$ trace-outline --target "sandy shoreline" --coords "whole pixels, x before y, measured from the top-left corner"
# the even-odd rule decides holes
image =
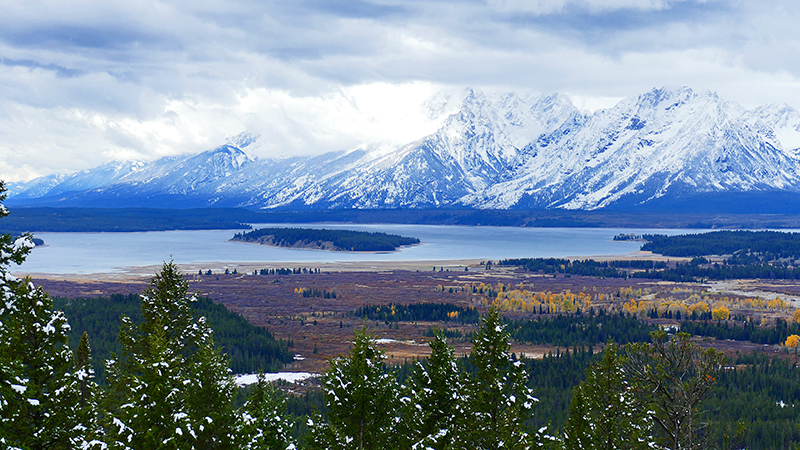
[[[243,276],[265,268],[317,268],[324,272],[374,272],[397,271],[432,271],[434,267],[452,271],[479,270],[484,259],[444,259],[442,260],[393,261],[347,261],[325,262],[296,262],[291,261],[281,262],[200,262],[179,264],[179,268],[186,274],[196,274],[200,271],[205,272],[210,269],[214,273],[223,273],[227,268],[231,273],[234,269]],[[139,281],[149,279],[161,268],[161,264],[153,265],[120,267],[106,272],[76,274],[72,273],[30,273],[14,272],[15,277],[29,275],[34,278],[42,278],[60,280],[91,281],[95,280],[123,282],[133,280]],[[652,260],[657,261],[674,260],[683,260],[687,258],[669,258],[647,252],[635,252],[630,254],[611,255],[569,256],[564,259],[577,260],[593,259],[601,261],[606,260]]]

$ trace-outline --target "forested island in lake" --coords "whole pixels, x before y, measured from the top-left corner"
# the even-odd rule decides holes
[[[337,251],[355,251],[360,252],[381,251],[379,252],[394,251],[399,247],[420,244],[419,238],[407,237],[379,232],[365,232],[349,230],[316,229],[296,228],[263,228],[246,232],[235,234],[231,241],[247,242],[273,246],[293,248],[304,248]]]

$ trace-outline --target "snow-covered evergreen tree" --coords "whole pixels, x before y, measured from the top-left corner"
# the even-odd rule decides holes
[[[75,354],[74,384],[78,391],[77,404],[73,410],[78,420],[86,430],[87,441],[105,447],[98,439],[102,437],[99,421],[99,402],[102,394],[95,380],[95,375],[91,360],[91,348],[89,343],[88,334],[84,331]]]
[[[624,366],[628,359],[620,355],[616,345],[608,345],[604,351],[601,361],[593,365],[587,372],[587,378],[575,389],[571,404],[569,418],[564,430],[564,450],[621,449],[619,450],[642,450],[655,448],[652,437],[653,425],[652,420],[636,399],[636,393],[627,379]]]
[[[257,383],[252,389],[247,401],[242,409],[242,422],[238,433],[242,440],[242,448],[249,450],[292,450],[296,448],[292,436],[293,423],[286,414],[286,400],[281,391],[273,386],[260,373]]]
[[[441,328],[434,331],[434,338],[430,341],[431,355],[426,361],[417,363],[413,372],[411,388],[413,404],[407,422],[408,432],[414,437],[412,449],[432,449],[439,450],[449,448],[457,430],[457,416],[461,414],[461,399],[463,384],[461,372],[456,362],[454,349],[448,345]]]
[[[309,421],[311,446],[316,449],[360,449],[372,450],[393,448],[399,449],[404,447],[407,436],[403,433],[397,432],[400,424],[403,406],[402,399],[410,401],[407,397],[402,397],[402,389],[393,373],[388,372],[383,361],[385,357],[382,351],[376,348],[369,334],[363,329],[356,331],[349,356],[331,360],[329,369],[323,376],[323,390],[328,410],[327,422],[317,416]]]
[[[122,354],[106,363],[109,385],[109,398],[106,417],[110,443],[115,448],[136,449],[217,449],[236,448],[236,416],[233,410],[235,384],[225,358],[214,346],[210,329],[203,318],[195,319],[193,305],[196,298],[188,293],[188,283],[173,262],[164,264],[160,273],[153,278],[151,285],[141,296],[144,322],[137,328],[128,317],[123,317],[119,337],[123,349]]]
[[[527,386],[528,376],[521,361],[513,361],[510,352],[510,336],[506,329],[498,310],[492,306],[481,320],[480,326],[473,338],[473,347],[470,359],[475,368],[475,373],[468,382],[463,416],[465,420],[459,436],[458,448],[488,450],[501,449],[530,449],[533,440],[524,430],[524,422],[530,416],[534,403],[538,401]]]
[[[0,434],[7,445],[24,449],[65,449],[86,448],[97,443],[96,408],[92,402],[81,404],[81,384],[92,381],[84,366],[78,366],[67,343],[68,324],[62,312],[52,310],[52,300],[40,287],[36,287],[27,279],[8,283],[3,295],[3,305],[0,309],[0,360],[4,360],[3,377],[5,383],[10,383],[11,395],[5,394],[0,412]]]
[[[90,382],[84,368],[74,360],[73,353],[67,345],[68,324],[62,312],[52,310],[52,299],[39,287],[35,287],[30,279],[18,280],[9,273],[9,264],[21,264],[33,246],[30,236],[13,237],[4,233],[0,238],[0,445],[4,448],[39,449],[73,449],[86,448],[103,444],[95,439],[97,433],[96,420],[97,410],[92,403],[80,404],[82,380]],[[4,184],[0,181],[0,203],[6,198]],[[0,218],[9,214],[6,208],[0,204]]]

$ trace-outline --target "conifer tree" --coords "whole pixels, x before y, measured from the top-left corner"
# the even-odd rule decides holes
[[[4,392],[0,414],[0,433],[6,445],[25,449],[63,449],[86,448],[97,443],[96,410],[91,402],[80,406],[81,382],[89,376],[83,366],[77,366],[67,342],[68,325],[62,311],[52,311],[52,299],[39,287],[35,287],[29,279],[12,282],[4,287],[3,305],[0,309],[0,360],[4,361],[3,380],[11,389]]]
[[[89,405],[85,408],[77,407],[80,395],[80,382],[85,374],[81,366],[76,367],[72,352],[67,345],[68,324],[62,312],[52,310],[52,299],[39,287],[35,287],[30,279],[19,280],[9,273],[10,263],[21,264],[34,245],[29,234],[17,238],[4,233],[0,237],[0,447],[34,449],[60,449],[89,448],[103,443],[95,440],[96,409]],[[6,199],[4,182],[0,181],[0,202]],[[8,215],[7,209],[0,203],[0,219]]]
[[[411,386],[413,405],[407,427],[410,434],[414,436],[414,448],[420,448],[440,450],[450,447],[457,431],[456,417],[461,415],[461,398],[463,387],[463,380],[455,359],[454,349],[448,345],[442,330],[437,328],[434,332],[434,339],[430,341],[431,355],[425,362],[417,362],[414,369]]]
[[[242,439],[242,448],[249,450],[291,450],[296,448],[292,438],[292,422],[286,414],[286,399],[279,390],[267,382],[263,374],[259,374],[257,382],[242,409],[242,422],[238,433]]]
[[[79,422],[86,425],[87,431],[87,437],[94,439],[100,436],[100,426],[98,420],[100,393],[99,388],[96,383],[94,370],[91,361],[91,348],[89,342],[88,335],[85,331],[81,337],[78,347],[75,353],[75,382],[78,393],[78,402],[75,408],[75,413],[79,418]]]
[[[331,360],[329,369],[323,376],[323,392],[328,410],[327,422],[317,416],[309,422],[311,446],[317,449],[357,449],[373,450],[390,448],[399,449],[404,447],[406,436],[397,432],[401,414],[401,388],[398,384],[394,374],[388,372],[383,361],[386,356],[373,344],[371,335],[364,328],[356,331],[349,356]]]
[[[473,339],[473,347],[470,359],[476,371],[468,382],[464,415],[466,422],[460,434],[462,440],[459,444],[460,448],[489,450],[494,449],[526,449],[532,446],[532,438],[524,432],[524,422],[530,416],[533,405],[538,401],[527,386],[528,376],[521,361],[513,361],[510,354],[510,335],[506,330],[498,310],[493,306],[481,320],[480,326]]]
[[[197,297],[188,294],[188,283],[173,262],[165,263],[141,297],[144,320],[137,328],[129,317],[123,317],[119,335],[123,350],[119,357],[106,362],[109,386],[109,400],[107,406],[106,424],[112,447],[131,449],[186,449],[193,448],[216,449],[234,448],[236,421],[233,406],[235,385],[226,360],[214,346],[210,330],[203,317],[194,320],[192,306]]]
[[[700,405],[714,385],[722,367],[723,355],[714,349],[702,349],[690,341],[690,334],[680,333],[670,339],[664,331],[651,332],[652,343],[629,344],[626,348],[629,357],[625,369],[636,390],[636,396],[640,408],[652,411],[655,435],[659,445],[666,449],[681,450],[701,449],[706,447],[705,423],[700,418]]]
[[[652,448],[652,419],[639,406],[635,397],[636,393],[626,378],[624,367],[627,359],[619,353],[616,345],[611,344],[604,350],[602,359],[587,370],[587,378],[574,391],[568,420],[564,430],[564,450],[597,449],[643,450]]]

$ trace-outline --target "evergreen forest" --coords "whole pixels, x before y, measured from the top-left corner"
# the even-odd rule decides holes
[[[315,229],[309,228],[263,228],[235,234],[231,241],[253,242],[286,247],[307,247],[322,248],[339,251],[393,251],[402,246],[407,246],[421,243],[420,239],[378,232],[365,232],[349,230]],[[331,248],[326,247],[324,243],[330,243]]]
[[[235,373],[276,372],[294,359],[288,347],[291,342],[276,340],[267,329],[250,324],[241,316],[231,312],[223,306],[215,303],[206,297],[199,297],[194,304],[194,314],[196,318],[205,317],[209,325],[214,331],[215,344],[230,358],[230,368]],[[76,345],[82,334],[87,333],[93,352],[93,366],[98,383],[105,384],[105,371],[102,363],[110,358],[112,354],[119,354],[122,349],[118,336],[121,316],[128,316],[136,325],[144,320],[141,308],[141,297],[137,294],[114,294],[109,297],[75,298],[53,297],[53,306],[55,310],[63,311],[70,325],[68,341]]]

